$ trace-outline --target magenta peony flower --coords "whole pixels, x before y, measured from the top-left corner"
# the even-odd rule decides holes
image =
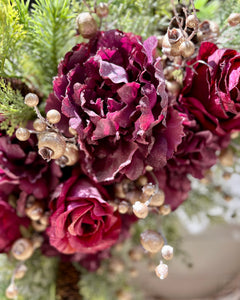
[[[190,112],[194,114],[197,119],[204,128],[208,129],[218,135],[222,136],[230,132],[235,129],[240,129],[240,53],[234,50],[228,49],[218,49],[216,45],[208,42],[205,42],[201,44],[197,58],[188,64],[191,64],[198,60],[203,60],[206,64],[200,62],[193,65],[194,71],[188,67],[184,83],[184,87],[180,96],[180,101]]]
[[[188,193],[191,189],[190,180],[188,179],[188,175],[192,175],[194,177],[199,179],[203,178],[206,171],[216,163],[217,158],[216,151],[226,147],[229,142],[229,135],[224,136],[224,138],[218,137],[208,130],[202,129],[200,125],[191,113],[189,113],[185,108],[178,106],[177,108],[182,116],[185,135],[178,147],[173,158],[168,161],[167,165],[156,173],[159,183],[159,187],[165,192],[165,203],[170,205],[173,211],[188,197]]]
[[[27,227],[29,224],[29,219],[27,218],[19,218],[16,214],[14,209],[5,201],[6,196],[1,194],[0,197],[0,253],[9,251],[11,246],[14,242],[16,240],[21,237],[20,229],[20,225],[21,226]]]
[[[59,66],[58,76],[54,81],[54,89],[55,95],[51,95],[48,101],[46,110],[57,108],[69,121],[68,125],[77,130],[80,150],[80,160],[83,171],[97,182],[111,183],[124,175],[133,180],[137,179],[144,171],[146,165],[151,165],[157,170],[163,167],[168,159],[172,157],[174,150],[180,142],[182,137],[181,119],[174,109],[168,109],[168,102],[160,59],[155,60],[153,55],[157,45],[157,39],[153,36],[142,43],[140,37],[130,33],[125,33],[115,30],[104,32],[99,32],[96,37],[85,43],[79,44],[66,54],[64,59]],[[59,126],[63,128],[63,121]]]
[[[41,199],[48,197],[50,192],[52,192],[58,183],[58,179],[61,175],[60,169],[53,161],[50,165],[38,155],[37,144],[36,139],[32,138],[25,142],[20,142],[14,137],[11,138],[7,136],[0,136],[0,166],[2,169],[0,184],[0,190],[8,195],[15,187],[28,194],[33,194],[36,198]]]
[[[59,187],[59,195],[56,203],[56,207],[53,207],[53,213],[50,220],[50,226],[47,231],[49,238],[50,244],[62,253],[68,254],[81,253],[87,253],[92,254],[108,248],[114,244],[118,239],[121,227],[121,220],[118,212],[113,213],[113,207],[107,203],[104,199],[108,199],[105,189],[94,184],[89,179],[76,176],[73,176]]]

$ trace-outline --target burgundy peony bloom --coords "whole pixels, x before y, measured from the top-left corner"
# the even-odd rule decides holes
[[[184,131],[185,135],[178,147],[176,152],[173,158],[169,160],[167,164],[163,169],[155,173],[158,179],[160,188],[165,192],[166,204],[170,204],[172,209],[176,208],[188,197],[188,193],[191,189],[190,180],[188,179],[188,175],[192,175],[194,177],[199,179],[203,178],[206,171],[215,164],[217,159],[216,155],[216,151],[226,147],[229,142],[229,137],[227,135],[223,138],[214,135],[211,131],[202,129],[200,125],[191,113],[189,113],[185,108],[178,106],[177,108],[183,120]]]
[[[98,251],[106,249],[113,245],[118,239],[121,227],[121,220],[118,212],[113,213],[113,207],[106,202],[103,198],[108,199],[105,189],[94,184],[88,178],[80,178],[77,176],[73,176],[61,186],[60,193],[56,203],[56,206],[50,220],[50,226],[47,232],[49,236],[50,244],[62,253],[68,254],[81,253],[87,253],[92,254]]]
[[[110,183],[124,175],[133,180],[137,179],[144,171],[146,165],[151,165],[156,169],[162,168],[166,163],[167,159],[171,158],[175,149],[180,142],[182,137],[181,119],[174,109],[168,109],[168,102],[160,59],[155,60],[153,56],[157,45],[157,39],[153,36],[142,43],[140,37],[130,33],[125,33],[115,30],[104,32],[99,32],[96,37],[86,43],[78,44],[67,54],[59,66],[58,76],[54,81],[54,89],[55,95],[51,95],[48,101],[46,110],[57,108],[69,121],[68,125],[77,130],[80,150],[80,161],[84,172],[98,182]],[[59,126],[63,129],[63,121]]]
[[[0,198],[0,252],[7,252],[9,251],[11,246],[14,242],[16,240],[21,237],[20,228],[20,226],[25,226],[25,227],[29,225],[29,219],[25,218],[19,218],[16,214],[14,209],[5,201],[6,196],[1,195]]]
[[[40,199],[48,197],[50,192],[54,190],[58,183],[58,179],[61,175],[60,169],[53,161],[49,164],[38,155],[37,144],[36,139],[32,138],[25,142],[19,142],[15,137],[1,136],[0,139],[0,166],[2,169],[0,184],[1,191],[8,194],[16,187],[27,194],[33,194],[36,198]]]
[[[201,44],[197,58],[189,63],[191,64],[198,60],[204,61],[206,64],[199,62],[193,65],[194,71],[188,67],[184,83],[184,87],[180,96],[180,102],[192,113],[193,113],[203,127],[211,131],[220,136],[230,133],[233,130],[240,129],[240,53],[234,50],[228,49],[218,49],[216,45],[208,42],[205,42]]]

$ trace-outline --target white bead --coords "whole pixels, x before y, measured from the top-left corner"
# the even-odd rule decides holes
[[[160,264],[155,268],[156,275],[162,280],[165,279],[168,275],[168,266],[161,261],[160,260]]]
[[[164,245],[161,251],[163,258],[167,260],[171,260],[173,257],[173,247],[172,247],[169,245]]]
[[[146,203],[141,203],[140,201],[136,201],[133,205],[133,211],[135,215],[139,218],[143,218],[143,219],[147,217],[148,213],[148,205],[147,207]]]

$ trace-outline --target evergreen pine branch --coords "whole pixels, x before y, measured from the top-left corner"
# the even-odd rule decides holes
[[[9,84],[6,85],[3,79],[0,79],[0,109],[1,119],[3,119],[0,124],[0,129],[5,130],[8,135],[12,135],[18,126],[23,126],[26,124],[27,120],[31,119],[34,114],[33,110],[24,104],[24,100],[22,96],[19,91],[14,91]]]
[[[22,48],[24,44],[26,36],[26,32],[23,25],[21,24],[19,14],[15,3],[13,3],[9,0],[0,0],[0,76],[5,77],[18,76],[20,71],[20,63]]]
[[[26,76],[32,76],[33,80],[38,87],[47,95],[52,88],[52,80],[55,75],[56,77],[58,64],[60,60],[68,49],[66,49],[66,44],[71,40],[74,35],[73,15],[70,9],[70,0],[37,0],[32,9],[32,17],[30,21],[30,32],[29,36],[30,40],[30,53],[25,57],[26,67],[25,65]]]

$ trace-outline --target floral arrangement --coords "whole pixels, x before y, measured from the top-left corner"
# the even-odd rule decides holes
[[[162,27],[162,35],[149,35],[146,39],[135,33],[115,29],[107,19],[111,17],[111,5],[104,2],[91,4],[84,1],[80,5],[73,1],[40,0],[30,9],[30,2],[1,0],[1,23],[6,27],[2,31],[0,107],[1,119],[0,152],[0,208],[0,253],[6,253],[15,265],[5,294],[8,299],[17,299],[19,293],[16,280],[25,276],[27,269],[25,262],[39,252],[48,257],[57,257],[69,265],[71,261],[76,268],[98,269],[101,260],[110,257],[111,250],[129,238],[139,219],[150,219],[166,218],[187,199],[191,188],[191,177],[202,180],[219,159],[227,166],[232,157],[230,143],[232,138],[236,138],[240,127],[240,53],[230,47],[221,47],[221,39],[228,30],[239,30],[240,13],[230,13],[222,29],[212,20],[199,20],[197,8],[192,0],[188,5],[171,3],[167,25]],[[159,253],[155,271],[160,280],[168,276],[167,261],[173,258],[173,248],[160,228],[156,231],[145,227],[140,236],[139,248],[129,252],[133,259],[138,259],[143,251],[150,253]],[[53,55],[47,55],[48,37],[44,27],[47,12],[55,18]],[[121,270],[121,264],[113,258],[112,270]],[[117,299],[128,299],[124,292],[118,290]],[[54,20],[49,17],[47,21],[49,28]],[[69,46],[73,41],[77,44],[70,50]],[[68,48],[63,58],[61,52]],[[66,24],[71,24],[68,31]],[[20,56],[15,50],[20,49]]]

